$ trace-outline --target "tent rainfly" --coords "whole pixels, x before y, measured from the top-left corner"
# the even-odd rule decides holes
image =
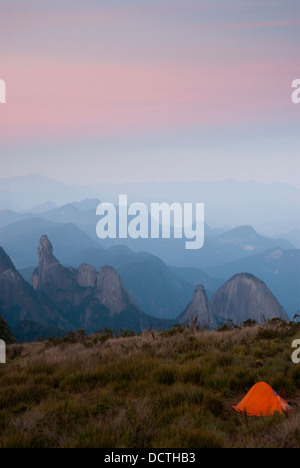
[[[252,387],[248,393],[244,398],[237,406],[233,406],[233,409],[242,414],[246,414],[249,416],[272,416],[276,412],[283,414],[292,409],[294,409],[280,397],[271,387],[271,386],[264,382],[259,382]]]

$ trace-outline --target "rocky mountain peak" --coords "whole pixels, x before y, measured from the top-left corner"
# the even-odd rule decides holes
[[[53,254],[53,248],[47,236],[43,236],[40,240],[39,249],[39,265],[33,275],[33,286],[76,328],[83,328],[90,332],[94,331],[106,326],[110,326],[121,317],[126,323],[126,314],[135,315],[138,320],[144,320],[145,316],[132,299],[122,283],[120,276],[113,267],[107,266],[103,267],[97,272],[93,266],[84,263],[77,269],[63,267]]]
[[[8,270],[15,271],[15,268],[10,258],[3,249],[3,248],[0,247],[0,275],[1,275]]]
[[[16,269],[11,260],[2,248],[0,250],[0,314],[10,327],[14,327],[19,323],[25,320],[29,320],[34,322],[38,322],[44,325],[56,325],[63,328],[70,329],[69,326],[56,310],[43,300],[34,290],[30,284],[26,282]]]
[[[120,277],[114,268],[107,266],[103,266],[99,271],[97,277],[97,296],[101,303],[107,307],[111,312],[113,314],[117,314],[128,307],[128,306],[132,301],[129,296],[123,285]]]
[[[234,276],[228,281],[216,292],[211,301],[211,305],[212,311],[215,317],[222,321],[232,320],[235,324],[240,325],[245,321],[249,319],[256,320],[258,323],[275,318],[279,318],[289,321],[287,314],[269,289],[259,278],[247,273],[241,273]]]
[[[203,285],[197,285],[195,289],[195,295],[200,294],[206,294],[205,289]]]
[[[12,261],[5,251],[0,247],[0,310],[1,308],[1,302],[4,303],[5,301],[4,299],[5,291],[3,291],[3,297],[1,297],[1,286],[6,285],[6,289],[7,289],[14,283],[18,282],[20,278],[20,276],[15,267]]]
[[[192,301],[187,308],[179,317],[179,322],[183,324],[191,323],[195,320],[203,327],[214,328],[216,325],[207,296],[205,289],[202,285],[197,285],[194,294]]]
[[[39,264],[40,263],[48,263],[46,264],[55,263],[59,263],[56,259],[53,254],[53,247],[51,243],[46,235],[45,235],[40,238],[38,249]]]
[[[59,273],[61,273],[62,268],[58,261],[53,253],[53,247],[50,241],[46,235],[45,235],[40,238],[38,249],[38,257],[39,259],[38,268],[34,271],[32,280],[34,289],[37,290],[42,290],[43,286],[53,282],[54,281],[56,282],[61,280]]]

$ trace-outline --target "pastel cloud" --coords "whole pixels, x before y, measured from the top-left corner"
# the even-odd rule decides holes
[[[248,2],[241,9],[240,2],[217,0],[213,2],[188,0],[184,2],[176,0],[128,1],[112,1],[34,2],[30,0],[21,8],[22,2],[16,0],[13,6],[5,7],[2,33],[7,35],[3,56],[3,77],[7,83],[7,104],[2,109],[1,134],[6,140],[74,137],[78,135],[91,136],[113,136],[179,130],[191,127],[261,123],[275,121],[294,112],[290,105],[290,84],[294,77],[295,62],[292,42],[281,44],[289,39],[284,29],[299,25],[299,20],[291,15],[288,8],[284,11],[276,9],[277,2],[273,3],[272,14],[265,9],[268,2]],[[244,10],[250,15],[247,22]]]
[[[278,114],[287,110],[289,103],[289,97],[286,86],[290,83],[287,72],[291,67],[289,63],[259,63],[236,64],[226,68],[222,65],[199,66],[191,65],[183,67],[175,64],[141,66],[140,64],[97,64],[82,68],[76,62],[67,64],[59,63],[52,64],[46,61],[32,62],[27,60],[26,65],[12,67],[7,75],[8,89],[8,102],[5,108],[5,134],[7,139],[17,137],[38,138],[49,135],[78,135],[81,131],[86,135],[114,135],[138,132],[161,131],[173,128],[202,125],[223,125],[243,122],[247,124],[259,120],[263,121],[278,118]]]
[[[137,179],[162,178],[191,180],[196,173],[207,178],[233,176],[244,180],[251,177],[296,181],[299,156],[299,107],[291,103],[291,83],[298,75],[297,63],[299,38],[299,0],[257,0],[92,0],[14,0],[6,3],[1,1],[0,30],[1,57],[0,76],[7,83],[7,104],[0,106],[1,176],[39,172],[52,177],[81,180],[84,173],[87,180],[100,178],[126,180]]]

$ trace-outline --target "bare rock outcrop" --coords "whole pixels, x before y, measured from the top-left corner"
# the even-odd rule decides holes
[[[83,264],[77,269],[67,268],[61,265],[54,255],[52,245],[47,236],[42,236],[38,249],[39,261],[38,267],[33,273],[33,287],[38,291],[71,323],[74,328],[84,328],[89,334],[105,327],[112,328],[129,328],[140,330],[151,325],[149,317],[140,310],[123,285],[120,277],[114,268],[107,266],[102,267],[98,272],[91,265]]]
[[[72,328],[53,306],[52,306],[28,283],[24,279],[17,270],[9,257],[1,247],[0,250],[0,313],[9,326],[12,327],[25,320],[41,323],[45,326],[55,326],[67,330]]]
[[[216,292],[211,301],[211,306],[212,312],[219,322],[224,322],[231,320],[237,325],[241,325],[249,319],[256,320],[259,324],[266,320],[270,320],[274,318],[278,318],[289,321],[289,318],[284,310],[270,290],[261,280],[254,276],[247,273],[242,273],[234,276],[228,281]]]
[[[196,323],[202,327],[206,327],[210,329],[215,328],[217,325],[212,313],[205,289],[202,285],[198,285],[195,290],[195,292],[192,301],[184,312],[180,315],[178,319],[180,323],[185,324],[189,324]]]

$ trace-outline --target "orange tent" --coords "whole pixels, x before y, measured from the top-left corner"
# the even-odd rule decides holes
[[[238,405],[233,407],[237,412],[251,416],[270,416],[277,412],[281,414],[293,408],[285,402],[268,384],[264,382],[260,382],[253,386],[248,393],[244,398]]]

